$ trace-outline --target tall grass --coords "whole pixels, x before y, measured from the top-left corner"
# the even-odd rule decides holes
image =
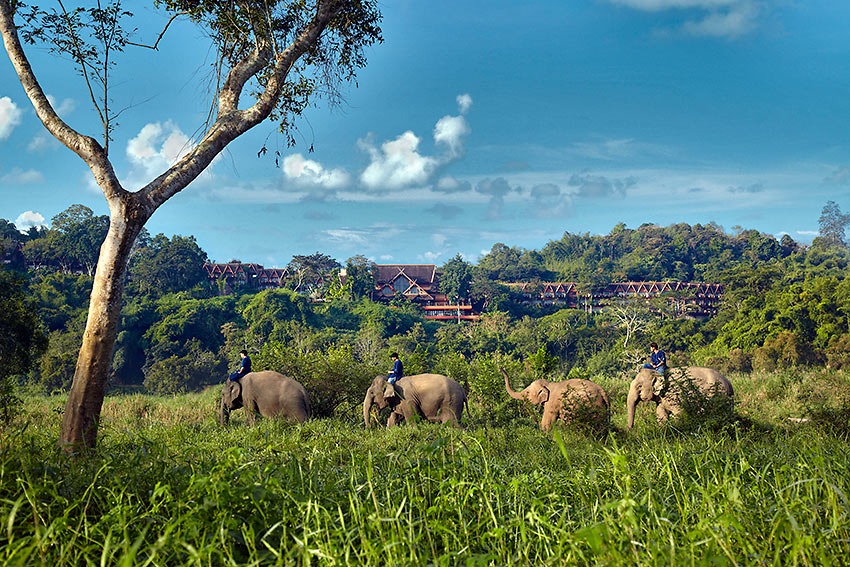
[[[300,426],[270,419],[248,428],[237,419],[226,429],[215,424],[216,392],[170,398],[134,396],[106,401],[98,449],[72,463],[55,451],[60,399],[34,398],[16,424],[0,437],[0,563],[11,565],[573,565],[709,565],[844,565],[850,548],[850,451],[846,439],[818,426],[730,428],[717,432],[658,427],[643,413],[631,434],[616,431],[602,441],[571,428],[558,428],[550,435],[522,422],[509,427],[478,426],[464,431],[427,424],[370,432],[345,420],[319,419]],[[622,410],[615,403],[615,420],[622,422]]]

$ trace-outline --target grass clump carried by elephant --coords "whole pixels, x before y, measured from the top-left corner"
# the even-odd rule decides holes
[[[701,422],[716,421],[720,423],[730,421],[733,416],[732,407],[734,391],[728,379],[712,368],[690,366],[670,369],[662,375],[652,369],[645,368],[641,369],[631,383],[626,404],[627,414],[627,429],[633,429],[637,403],[653,401],[656,405],[656,418],[658,423],[665,423],[669,417],[685,416],[688,422]]]

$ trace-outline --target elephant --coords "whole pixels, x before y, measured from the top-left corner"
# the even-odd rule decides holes
[[[249,372],[238,380],[229,380],[223,385],[220,408],[220,422],[223,426],[228,423],[230,411],[244,406],[248,414],[248,423],[254,425],[257,414],[267,417],[281,415],[302,423],[310,417],[311,413],[308,393],[303,385],[293,379],[274,371]]]
[[[677,415],[682,409],[681,398],[683,387],[688,388],[687,383],[704,396],[722,395],[731,399],[734,394],[732,386],[728,379],[712,368],[693,367],[674,368],[662,375],[652,369],[642,368],[631,383],[627,399],[627,425],[630,430],[633,426],[636,407],[639,401],[647,402],[651,400],[656,402],[656,416],[659,423],[666,421],[668,417]]]
[[[500,372],[504,375],[506,389],[510,396],[515,399],[528,401],[535,405],[543,404],[543,416],[539,427],[545,431],[549,431],[558,418],[568,424],[576,418],[585,417],[591,417],[607,423],[610,416],[610,405],[608,396],[604,389],[592,381],[581,379],[571,379],[559,382],[553,382],[543,379],[537,379],[520,392],[516,392],[511,389],[509,377],[505,370],[500,368]]]
[[[463,387],[453,379],[437,374],[419,374],[402,377],[393,385],[389,384],[383,376],[376,376],[367,390],[363,405],[363,415],[366,428],[370,428],[370,411],[374,404],[380,409],[389,407],[393,410],[386,424],[389,429],[404,420],[409,420],[415,415],[432,422],[449,423],[459,427],[463,409],[467,402],[467,394]]]

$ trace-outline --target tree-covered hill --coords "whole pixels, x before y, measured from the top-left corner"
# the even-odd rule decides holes
[[[807,247],[792,240],[736,228],[731,235],[715,224],[625,227],[621,222],[606,235],[568,234],[534,251],[498,243],[474,265],[458,255],[441,267],[441,290],[451,297],[471,301],[483,312],[480,321],[443,323],[424,320],[416,307],[401,299],[377,304],[364,296],[369,286],[369,262],[359,255],[343,263],[317,252],[331,269],[347,268],[357,275],[358,293],[333,283],[319,292],[325,299],[318,303],[291,289],[253,290],[243,287],[226,296],[208,280],[202,266],[208,257],[192,236],[140,236],[128,269],[128,292],[114,354],[112,385],[144,386],[152,392],[180,392],[218,382],[238,359],[238,350],[248,347],[261,365],[309,375],[315,386],[332,376],[341,384],[358,382],[345,374],[346,365],[364,373],[385,371],[388,352],[399,351],[409,370],[438,370],[465,378],[489,372],[495,356],[507,356],[523,363],[520,371],[528,375],[591,377],[600,373],[620,374],[634,367],[649,340],[658,341],[676,363],[710,364],[725,370],[765,369],[803,365],[839,367],[850,365],[850,253],[843,239],[844,216],[834,203],[824,208],[823,235]],[[31,306],[42,334],[50,337],[46,348],[36,340],[29,367],[20,366],[10,373],[47,391],[67,388],[73,375],[92,281],[88,267],[102,235],[102,219],[76,204],[54,218],[52,228],[19,233],[11,222],[0,220],[5,272],[15,272],[19,294],[10,296]],[[615,305],[601,313],[526,306],[508,282],[573,281],[590,288],[614,281],[706,281],[725,284],[725,296],[719,314],[706,322],[673,318],[663,301]],[[302,265],[313,256],[295,256],[293,264]]]

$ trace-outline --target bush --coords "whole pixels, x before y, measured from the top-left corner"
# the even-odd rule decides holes
[[[843,335],[833,336],[830,340],[826,350],[827,367],[834,370],[850,368],[850,334],[841,334]]]
[[[676,428],[682,431],[721,431],[733,426],[742,419],[734,413],[734,399],[727,396],[721,392],[721,386],[717,385],[716,389],[712,392],[706,393],[700,390],[692,380],[687,379],[675,382],[671,387],[675,389],[674,394],[677,398],[681,411],[675,421]]]
[[[313,417],[329,417],[334,416],[353,419],[352,412],[357,415],[358,400],[362,400],[369,385],[375,376],[383,373],[384,368],[357,361],[354,356],[350,345],[331,345],[324,348],[305,352],[276,341],[270,341],[263,346],[260,353],[254,360],[254,370],[275,370],[300,382],[308,390]]]

